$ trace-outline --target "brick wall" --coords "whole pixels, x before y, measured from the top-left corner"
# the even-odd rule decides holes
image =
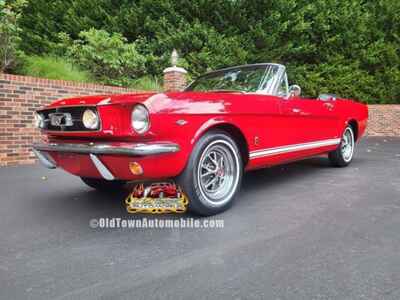
[[[35,161],[34,156],[30,150],[32,142],[39,137],[39,131],[33,127],[33,112],[39,108],[44,106],[57,99],[81,95],[107,94],[118,93],[135,92],[134,91],[124,88],[92,84],[78,83],[69,81],[55,80],[5,74],[0,74],[0,166],[23,164],[29,164]]]
[[[33,126],[33,112],[39,108],[44,106],[57,99],[81,95],[85,95],[119,93],[136,92],[131,90],[123,88],[91,84],[76,83],[68,81],[52,80],[30,77],[4,74],[0,74],[0,166],[23,164],[29,164],[35,161],[34,157],[30,149],[32,142],[39,137],[39,132]],[[370,114],[367,134],[371,135],[394,136],[400,136],[400,105],[369,105],[369,114]],[[177,74],[166,72],[165,77],[171,76],[171,81],[166,83],[165,88],[172,90],[181,88],[183,84],[182,74]]]
[[[367,134],[373,136],[400,136],[400,105],[369,105],[369,118],[367,130]]]

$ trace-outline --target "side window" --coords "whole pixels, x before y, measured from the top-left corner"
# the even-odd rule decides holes
[[[268,66],[263,77],[261,82],[258,88],[258,91],[263,94],[271,94],[275,93],[274,88],[278,79],[277,76],[278,72],[278,68],[275,66]]]
[[[278,87],[278,96],[283,97],[287,97],[288,95],[288,85],[287,74],[285,73],[282,77],[281,81]]]

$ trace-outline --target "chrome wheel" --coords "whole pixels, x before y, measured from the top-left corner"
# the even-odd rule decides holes
[[[239,159],[234,149],[230,143],[224,140],[217,140],[212,142],[206,147],[201,156],[198,164],[197,173],[197,177],[200,191],[204,199],[200,199],[208,206],[219,206],[223,205],[229,201],[236,191],[239,179],[240,166]]]
[[[344,161],[347,162],[351,161],[353,155],[354,149],[354,135],[352,129],[349,127],[347,127],[343,135],[341,143],[341,150],[342,156]]]

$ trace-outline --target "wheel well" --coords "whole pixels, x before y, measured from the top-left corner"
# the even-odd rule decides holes
[[[218,124],[207,129],[203,134],[211,130],[218,129],[222,130],[229,134],[235,141],[237,144],[240,151],[244,166],[246,166],[249,160],[249,150],[248,145],[246,139],[241,130],[237,127],[231,124],[225,124],[227,123],[223,124]]]
[[[352,127],[354,134],[354,138],[356,142],[358,139],[358,124],[356,120],[353,119],[348,122],[348,124]]]

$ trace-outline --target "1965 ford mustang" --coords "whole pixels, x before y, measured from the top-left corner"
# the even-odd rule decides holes
[[[110,189],[120,187],[128,181],[146,181],[175,178],[190,200],[189,208],[198,214],[211,215],[227,209],[232,203],[239,190],[244,171],[280,164],[326,153],[333,166],[345,167],[352,161],[355,145],[364,133],[367,124],[368,112],[366,105],[327,94],[321,95],[316,99],[300,98],[300,86],[295,85],[289,86],[285,66],[277,64],[256,64],[229,68],[211,72],[199,77],[182,92],[168,93],[149,93],[82,97],[56,101],[47,107],[37,111],[35,116],[36,124],[47,136],[46,141],[33,145],[33,150],[41,162],[48,168],[60,167],[68,172],[81,177],[86,184],[97,189]]]

